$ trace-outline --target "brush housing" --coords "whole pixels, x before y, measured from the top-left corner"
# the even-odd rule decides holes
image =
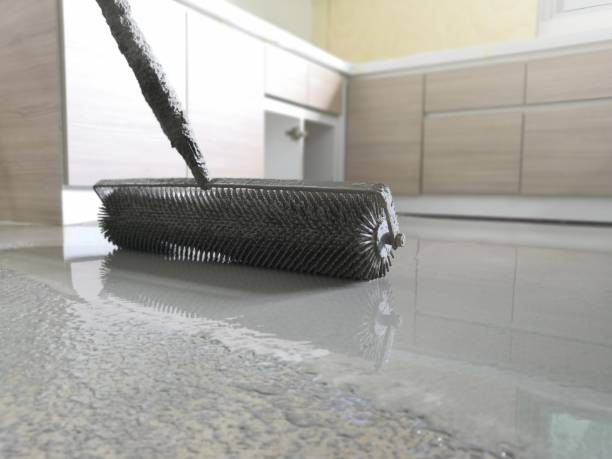
[[[403,236],[399,229],[390,191],[385,185],[252,179],[212,179],[204,190],[192,179],[128,179],[99,181],[94,187],[103,204],[99,222],[106,238],[120,248],[155,253],[174,259],[224,263],[233,263],[358,280],[369,280],[384,276],[391,266],[395,249],[403,245]]]

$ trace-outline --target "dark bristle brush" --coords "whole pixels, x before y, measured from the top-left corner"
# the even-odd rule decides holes
[[[384,276],[390,268],[394,252],[403,242],[389,188],[381,184],[255,179],[209,179],[203,157],[176,96],[138,27],[131,17],[127,0],[96,0],[121,51],[134,73],[144,96],[172,145],[183,158],[195,178],[101,180],[94,187],[103,204],[99,222],[107,239],[120,248],[150,252],[177,259],[210,262],[234,263],[359,280],[369,280]]]

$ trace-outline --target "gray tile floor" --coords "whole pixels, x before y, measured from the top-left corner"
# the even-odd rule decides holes
[[[612,228],[402,218],[401,224],[409,238],[388,278],[368,283],[354,283],[243,267],[182,264],[142,254],[116,252],[101,239],[95,225],[59,228],[0,225],[0,457],[263,457],[467,457],[609,458],[612,438]]]

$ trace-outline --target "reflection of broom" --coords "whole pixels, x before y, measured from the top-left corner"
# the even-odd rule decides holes
[[[390,287],[384,284],[378,285],[369,291],[369,299],[363,311],[363,321],[359,330],[356,335],[357,340],[359,344],[361,355],[365,358],[375,362],[377,370],[389,361],[390,353],[392,349],[395,332],[401,323],[401,319],[400,315],[393,311],[391,296],[392,294]]]
[[[122,53],[135,74],[143,94],[172,145],[183,157],[195,179],[167,179],[103,180],[94,187],[103,204],[100,222],[106,238],[121,248],[139,250],[191,260],[236,263],[362,280],[383,277],[389,269],[394,250],[403,244],[403,236],[399,229],[390,191],[385,185],[330,183],[253,179],[209,179],[201,153],[175,94],[168,84],[161,66],[153,60],[151,51],[131,16],[126,0],[96,0]]]
[[[244,270],[234,265],[214,266],[207,264],[170,260],[152,255],[117,250],[105,257],[100,271],[103,288],[99,297],[116,301],[133,303],[148,307],[165,314],[191,318],[204,318],[212,320],[236,320],[236,324],[249,329],[263,331],[279,338],[302,342],[310,342],[331,351],[359,356],[373,362],[378,370],[389,360],[395,332],[401,322],[400,315],[393,311],[391,286],[386,279],[354,285],[347,289],[343,281],[327,277],[299,276],[288,273],[257,269]],[[288,323],[283,317],[292,317]],[[235,284],[238,276],[241,283]]]

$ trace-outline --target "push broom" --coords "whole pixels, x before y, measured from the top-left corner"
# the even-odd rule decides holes
[[[169,258],[193,261],[242,264],[358,280],[369,280],[384,276],[390,268],[395,249],[403,245],[403,235],[400,231],[389,187],[379,184],[257,179],[209,178],[203,157],[179,102],[137,25],[131,17],[127,0],[96,0],[117,43],[138,81],[143,95],[173,147],[180,153],[194,178],[101,180],[93,187],[102,201],[100,225],[106,238],[119,248],[156,253]]]

